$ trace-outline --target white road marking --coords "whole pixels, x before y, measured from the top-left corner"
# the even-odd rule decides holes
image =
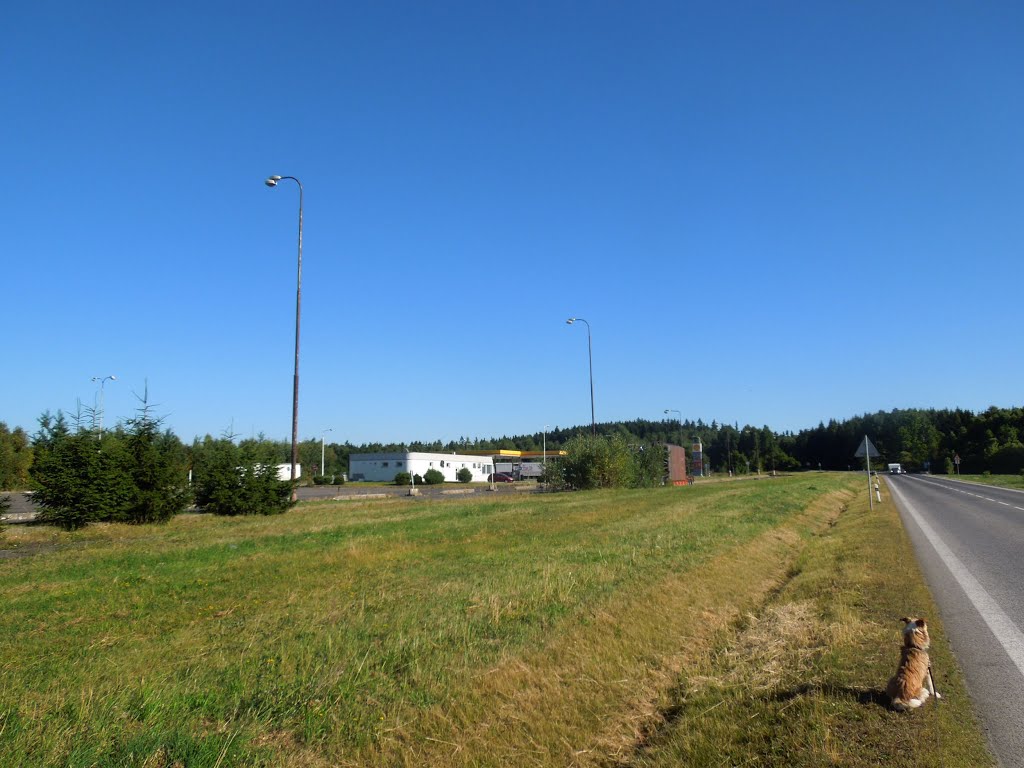
[[[894,493],[899,499],[901,505],[915,521],[931,544],[935,551],[964,591],[968,598],[980,614],[992,633],[1022,674],[1024,676],[1024,634],[1005,613],[977,580],[896,487],[890,485],[890,493]]]
[[[1024,511],[1024,507],[1015,505],[995,498],[989,497],[960,488],[955,487],[945,482],[937,482],[929,478],[919,477],[916,480],[927,483],[937,488],[947,492],[957,493],[978,499],[999,504],[1020,511]],[[1024,492],[1017,489],[1003,488],[1004,491],[1012,491],[1016,493],[1024,493]],[[956,482],[962,485],[967,484],[962,481],[946,481],[949,482]]]

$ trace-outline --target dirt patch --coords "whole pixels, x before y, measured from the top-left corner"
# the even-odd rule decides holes
[[[20,544],[13,548],[8,548],[0,549],[0,559],[9,559],[32,556],[42,554],[51,553],[61,549],[61,545],[50,543],[27,543],[25,544]]]

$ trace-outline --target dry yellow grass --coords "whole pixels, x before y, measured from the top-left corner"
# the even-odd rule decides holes
[[[676,572],[629,594],[618,594],[595,608],[582,625],[567,628],[533,652],[510,657],[468,682],[460,697],[404,722],[396,722],[377,753],[366,758],[376,764],[475,766],[484,765],[548,766],[557,765],[603,765],[627,755],[662,721],[667,692],[673,688],[682,670],[709,654],[717,638],[780,586],[802,548],[803,537],[832,523],[851,494],[844,491],[819,497],[809,509],[750,542],[729,549],[693,571]]]

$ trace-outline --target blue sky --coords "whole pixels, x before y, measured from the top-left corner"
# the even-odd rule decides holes
[[[206,432],[290,438],[296,271],[297,186],[264,187],[268,174],[295,175],[305,185],[299,436],[357,443],[490,437],[589,423],[586,326],[564,322],[575,315],[591,322],[597,420],[660,419],[667,407],[690,418],[794,430],[883,408],[1019,406],[1024,375],[1020,343],[1024,183],[1023,5],[1010,2],[670,2],[74,3],[45,1],[4,6],[0,130],[5,179],[0,189],[5,325],[0,421],[34,430],[39,413],[95,401],[94,376],[117,375],[105,385],[106,424],[130,417],[144,388],[169,427],[187,441]]]

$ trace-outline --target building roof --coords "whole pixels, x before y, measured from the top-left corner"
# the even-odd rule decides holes
[[[563,456],[567,453],[562,450],[532,451],[522,451],[510,449],[492,449],[488,450],[478,450],[462,451],[461,453],[465,455],[517,458],[529,458],[546,456]]]

